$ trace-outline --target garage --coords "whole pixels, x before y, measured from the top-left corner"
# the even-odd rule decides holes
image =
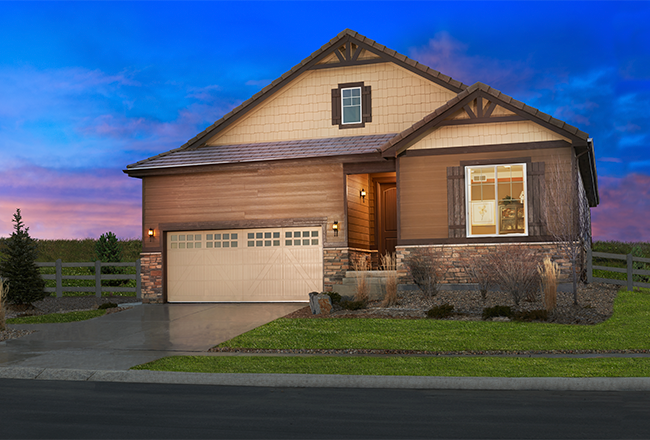
[[[311,227],[247,229],[166,232],[167,270],[167,301],[172,302],[283,302],[308,301],[308,292],[322,291],[323,277],[322,227]]]

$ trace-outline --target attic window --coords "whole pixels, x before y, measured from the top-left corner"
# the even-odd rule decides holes
[[[339,125],[339,129],[350,128],[363,128],[367,122],[372,122],[371,90],[371,86],[364,86],[363,82],[351,83],[339,84],[337,89],[332,89],[332,125]]]

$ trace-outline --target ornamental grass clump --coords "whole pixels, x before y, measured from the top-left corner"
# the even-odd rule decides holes
[[[381,256],[381,264],[382,270],[386,271],[385,280],[385,294],[384,299],[381,304],[381,307],[391,307],[397,305],[397,284],[396,261],[396,257],[394,253],[387,252],[386,254]]]
[[[365,304],[369,301],[369,294],[370,286],[367,279],[367,272],[369,269],[369,265],[367,261],[363,256],[354,260],[353,267],[356,273],[356,287],[354,299],[354,302],[357,302]]]
[[[556,308],[557,302],[557,293],[559,269],[558,264],[551,261],[550,257],[546,257],[543,262],[544,263],[537,268],[540,275],[544,295],[543,297],[543,301],[546,312],[551,312]]]

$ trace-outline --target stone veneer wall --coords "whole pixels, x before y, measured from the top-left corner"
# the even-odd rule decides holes
[[[324,283],[323,287],[324,291],[332,291],[333,285],[342,284],[345,277],[348,270],[353,270],[354,261],[361,258],[365,259],[370,264],[372,261],[373,252],[369,250],[365,250],[345,247],[347,248],[326,248],[323,250],[324,254]]]
[[[463,245],[431,245],[409,246],[396,246],[396,254],[398,277],[398,285],[410,285],[414,284],[404,263],[405,258],[417,250],[431,248],[439,256],[437,260],[444,274],[442,283],[451,284],[465,284],[474,282],[465,269],[476,258],[483,258],[502,244],[477,244]],[[537,253],[541,262],[545,256],[550,255],[552,260],[558,264],[560,271],[560,281],[566,282],[570,281],[571,265],[570,261],[561,254],[558,244],[545,242],[543,243],[523,243],[514,245],[528,247]]]
[[[143,304],[159,304],[163,303],[163,290],[162,286],[163,282],[162,253],[141,253],[141,278],[142,300]]]

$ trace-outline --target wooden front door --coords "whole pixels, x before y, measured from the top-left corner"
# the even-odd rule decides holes
[[[377,182],[377,201],[376,208],[377,230],[377,248],[381,256],[388,252],[394,253],[397,240],[397,195],[396,184],[393,182]]]

